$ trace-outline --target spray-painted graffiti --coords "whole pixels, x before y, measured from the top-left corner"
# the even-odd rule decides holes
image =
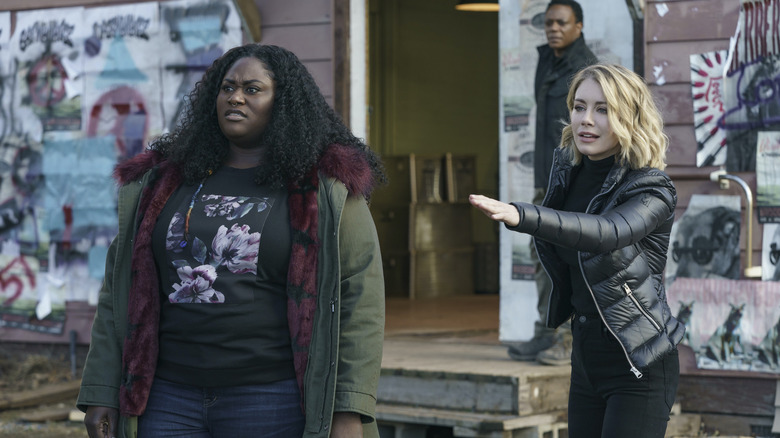
[[[726,51],[720,51],[690,56],[691,68],[691,87],[694,109],[694,116],[695,134],[697,142],[697,166],[723,165],[726,157],[726,140],[725,131],[719,127],[717,122],[724,112],[723,72],[726,55]]]
[[[742,0],[737,32],[729,54],[730,60],[724,81],[725,93],[725,111],[718,121],[718,126],[726,130],[728,146],[726,160],[726,169],[733,172],[755,171],[757,132],[764,130],[780,130],[780,30],[777,25],[780,21],[780,4],[775,0]]]
[[[117,155],[119,160],[131,157],[141,152],[143,144],[147,137],[149,120],[143,96],[134,89],[129,87],[123,86],[108,92],[100,97],[90,110],[87,131],[88,137],[111,135],[116,138]]]
[[[146,40],[150,39],[147,33],[151,20],[146,17],[136,16],[131,14],[109,17],[93,24],[93,35],[97,40],[133,37],[141,38]]]
[[[41,21],[37,21],[20,31],[21,35],[19,39],[19,50],[24,51],[31,45],[36,43],[49,44],[53,42],[61,42],[68,46],[73,47],[72,35],[76,25],[63,19],[60,21],[52,20],[47,22]]]
[[[35,287],[35,276],[32,270],[26,262],[24,257],[16,257],[4,266],[0,271],[0,298],[2,298],[1,304],[5,307],[9,306],[22,295],[24,289],[25,283],[29,284],[31,287]]]
[[[85,8],[79,7],[14,12],[15,32],[10,32],[11,12],[0,12],[0,326],[13,326],[38,330],[45,321],[30,324],[39,301],[51,301],[53,311],[63,310],[65,300],[88,300],[94,303],[103,277],[106,250],[116,231],[116,187],[110,175],[117,162],[140,153],[151,139],[172,127],[184,96],[211,62],[242,39],[240,20],[232,0],[180,0]]]
[[[191,4],[174,3],[162,5],[162,15],[164,22],[168,27],[172,42],[178,46],[178,51],[185,56],[177,63],[167,63],[163,66],[167,71],[181,77],[175,95],[171,96],[177,105],[167,122],[170,127],[175,126],[182,114],[184,97],[194,86],[208,66],[225,51],[223,44],[223,32],[228,26],[228,20],[237,18],[236,12],[231,10],[227,4],[212,3],[204,4]],[[239,41],[231,41],[230,45],[238,45]]]

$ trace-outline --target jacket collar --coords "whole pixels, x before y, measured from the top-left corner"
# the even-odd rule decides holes
[[[554,150],[554,165],[555,173],[551,175],[548,190],[548,197],[551,204],[545,203],[545,205],[559,205],[563,202],[563,198],[571,181],[571,177],[574,166],[568,156],[567,152],[559,147]],[[612,168],[606,177],[600,193],[604,191],[603,187],[615,187],[626,175],[630,169],[627,164],[622,164],[616,161]]]

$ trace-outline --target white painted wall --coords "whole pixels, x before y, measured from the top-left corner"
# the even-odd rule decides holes
[[[349,44],[350,56],[350,126],[354,135],[359,138],[367,140],[367,110],[368,106],[366,89],[367,83],[366,29],[366,0],[350,0],[350,40]]]

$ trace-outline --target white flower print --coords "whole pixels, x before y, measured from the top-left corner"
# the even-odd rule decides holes
[[[255,209],[259,212],[263,211],[269,207],[268,198],[263,198],[240,196],[231,196],[215,195],[203,195],[201,199],[204,204],[204,212],[207,217],[215,217],[220,216],[232,221],[238,218],[243,217]]]
[[[225,265],[233,274],[250,273],[256,274],[257,268],[259,245],[261,235],[259,232],[251,233],[249,225],[243,225],[233,224],[229,231],[224,225],[219,228],[217,233],[212,242],[212,256],[216,266]]]
[[[183,247],[182,242],[184,242],[184,218],[182,214],[177,211],[173,216],[169,225],[166,236],[166,250],[171,251],[175,253],[179,253],[183,251]]]
[[[217,277],[216,269],[210,265],[202,265],[195,268],[188,266],[183,266],[177,269],[177,273],[182,283],[176,283],[172,286],[176,291],[168,295],[170,303],[222,303],[226,300],[223,294],[213,289],[212,287]]]

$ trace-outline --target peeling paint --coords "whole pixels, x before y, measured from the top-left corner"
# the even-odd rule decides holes
[[[663,67],[661,66],[653,66],[653,75],[655,79],[655,83],[658,85],[664,85],[665,83],[665,77],[663,74]]]

